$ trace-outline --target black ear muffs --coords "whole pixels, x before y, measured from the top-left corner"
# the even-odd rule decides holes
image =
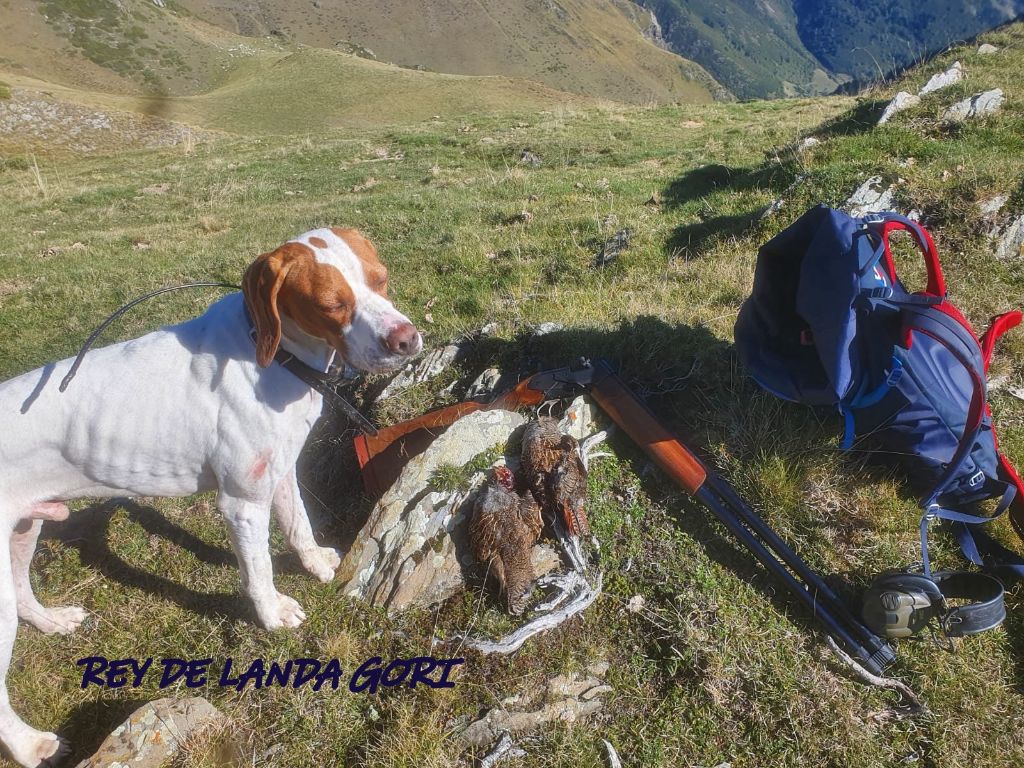
[[[897,571],[883,573],[876,577],[864,595],[862,613],[865,623],[879,635],[889,638],[909,637],[923,630],[932,619],[937,619],[944,633],[950,637],[959,637],[978,633],[995,627],[1005,619],[1004,592],[1002,584],[998,580],[984,574],[969,572],[935,572],[931,578],[919,573]],[[952,606],[948,600],[957,601]]]

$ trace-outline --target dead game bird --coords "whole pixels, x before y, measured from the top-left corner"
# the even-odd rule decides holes
[[[552,515],[561,515],[570,535],[581,537],[590,535],[590,530],[584,507],[586,496],[587,471],[579,451],[579,446],[575,438],[561,433],[555,420],[549,417],[541,417],[526,427],[522,441],[521,470],[531,491],[545,512]]]
[[[471,549],[477,562],[489,565],[489,571],[496,575],[506,598],[509,612],[517,616],[525,610],[534,575],[531,559],[531,552],[540,535],[543,525],[539,506],[530,492],[520,495],[515,488],[515,476],[507,467],[500,466],[493,469],[493,473],[476,497],[469,533]]]

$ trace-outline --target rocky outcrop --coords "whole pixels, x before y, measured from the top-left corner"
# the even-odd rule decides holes
[[[453,595],[464,586],[464,568],[474,565],[467,540],[468,522],[472,508],[475,489],[484,476],[481,472],[471,482],[469,490],[436,490],[431,486],[440,467],[462,467],[481,454],[504,445],[527,420],[516,412],[496,409],[475,412],[457,421],[438,437],[426,451],[410,460],[395,483],[383,495],[339,568],[338,579],[343,583],[342,594],[365,599],[394,613],[415,606],[428,606]],[[538,574],[546,573],[559,563],[558,556],[548,547],[540,545],[533,550],[534,571]]]

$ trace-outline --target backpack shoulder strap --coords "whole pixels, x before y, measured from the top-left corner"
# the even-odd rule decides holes
[[[946,519],[953,523],[953,529],[964,555],[975,564],[995,570],[1005,577],[1024,578],[1024,558],[983,531],[981,526],[1007,512],[1011,525],[1019,538],[1024,539],[1024,483],[1011,463],[1001,451],[993,428],[992,435],[998,458],[998,478],[1004,485],[1003,497],[991,517],[978,517],[942,508],[934,504],[935,499],[930,499],[933,505],[931,512],[934,516]],[[995,317],[980,341],[985,373],[988,369],[996,341],[1003,334],[1021,323],[1022,315],[1021,311],[1011,311]],[[926,558],[926,531],[928,510],[921,524],[922,541]]]

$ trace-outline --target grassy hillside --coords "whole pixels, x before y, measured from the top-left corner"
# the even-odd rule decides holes
[[[328,50],[306,48],[291,52],[253,52],[240,62],[216,89],[194,96],[128,95],[61,86],[16,74],[7,75],[12,85],[21,89],[27,102],[56,101],[87,109],[73,124],[89,123],[87,110],[97,110],[117,120],[151,122],[154,129],[169,122],[238,135],[308,134],[365,127],[415,123],[438,118],[452,119],[471,113],[508,114],[525,110],[559,109],[589,103],[586,99],[532,82],[508,78],[450,75],[413,71]],[[30,124],[9,135],[0,134],[0,148],[44,149],[35,138],[37,130]],[[120,133],[96,136],[111,149],[126,141]]]
[[[319,0],[315,3],[295,3],[284,0],[263,0],[242,4],[226,0],[181,0],[181,5],[199,17],[240,34],[260,36],[271,33],[283,39],[317,47],[358,51],[362,55],[408,67],[449,73],[507,76],[535,80],[558,90],[627,102],[698,102],[708,100],[709,94],[725,92],[698,66],[643,39],[635,6],[627,0],[487,0],[463,4],[448,0],[406,0],[384,3],[347,0]]]
[[[236,279],[255,254],[313,226],[336,222],[366,230],[391,268],[393,297],[436,345],[493,320],[497,335],[458,368],[374,413],[384,424],[447,401],[442,388],[491,364],[514,366],[525,357],[556,364],[586,355],[612,357],[665,421],[688,435],[812,565],[858,590],[874,572],[917,560],[917,502],[896,472],[839,449],[840,425],[835,417],[778,401],[755,388],[738,367],[730,336],[739,304],[749,291],[756,248],[814,202],[839,203],[870,174],[896,180],[899,206],[920,208],[937,239],[953,297],[977,327],[1024,296],[1021,263],[996,261],[980,220],[979,203],[1003,193],[1018,214],[1024,204],[1024,30],[1019,25],[985,38],[1002,49],[991,57],[960,50],[893,86],[913,89],[956,55],[970,78],[879,129],[872,126],[889,91],[866,96],[656,108],[566,108],[507,116],[466,116],[397,127],[285,138],[229,139],[195,147],[88,157],[5,156],[0,174],[0,375],[7,376],[71,353],[108,311],[146,290],[188,279]],[[231,715],[246,765],[454,766],[460,762],[457,731],[483,710],[601,658],[610,662],[605,711],[582,723],[553,725],[522,744],[528,756],[508,765],[575,768],[603,765],[601,737],[614,743],[627,766],[1008,766],[1024,764],[1024,606],[1018,589],[1009,594],[1006,626],[962,643],[954,655],[925,640],[901,643],[894,673],[920,693],[932,714],[909,718],[890,693],[856,683],[829,655],[813,625],[698,507],[653,471],[627,439],[612,440],[613,457],[596,461],[590,484],[590,520],[603,545],[606,593],[583,615],[504,660],[470,654],[453,690],[352,695],[344,692],[199,690]],[[274,533],[278,586],[301,601],[311,619],[296,633],[268,633],[253,627],[238,593],[238,573],[210,497],[81,505],[67,524],[46,527],[33,575],[44,603],[82,602],[96,616],[69,639],[20,630],[9,681],[13,705],[34,724],[55,727],[73,740],[80,758],[138,701],[185,689],[81,690],[75,660],[87,655],[263,658],[338,657],[349,671],[366,657],[430,653],[433,638],[508,629],[512,622],[478,590],[392,620],[299,573]],[[308,503],[326,541],[345,547],[367,513],[344,424],[327,417],[299,464]],[[1002,448],[1024,465],[1024,403],[1008,392],[1024,383],[1024,333],[1016,330],[1000,343],[993,374],[1010,382],[991,397]],[[111,341],[201,312],[212,295],[177,293],[141,306],[110,330]],[[937,121],[945,104],[991,86],[1004,88],[1007,104],[997,117],[952,128]],[[591,266],[600,244],[622,226],[635,232],[630,248],[603,270]],[[963,566],[953,540],[937,533],[932,551],[939,567]],[[779,214],[760,222],[757,216],[800,176]],[[214,765],[209,745],[195,745],[183,766]],[[785,147],[807,134],[822,142],[799,156]],[[531,328],[548,320],[565,330],[531,340]],[[541,157],[537,167],[518,163],[524,148]],[[911,284],[915,261],[900,259]]]
[[[0,0],[0,68],[49,82],[98,92],[178,96],[209,92],[225,82],[254,55],[314,47],[390,62],[402,67],[448,73],[522,78],[573,94],[631,102],[702,102],[728,95],[702,68],[644,39],[637,21],[638,10],[625,0],[538,2],[531,0],[454,5],[447,2],[359,3],[338,0],[298,3],[263,0],[245,4],[207,0],[154,3],[150,0]]]

